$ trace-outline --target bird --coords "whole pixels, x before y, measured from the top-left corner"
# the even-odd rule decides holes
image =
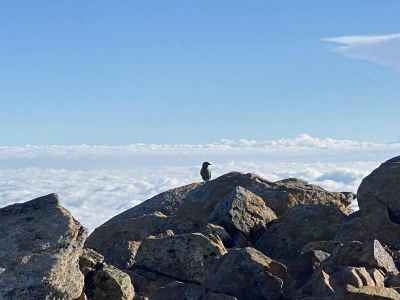
[[[208,162],[203,162],[202,167],[200,173],[200,174],[202,178],[205,182],[209,181],[211,178],[211,172],[208,167],[212,164]]]

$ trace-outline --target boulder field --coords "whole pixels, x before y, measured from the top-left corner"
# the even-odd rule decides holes
[[[319,187],[294,178],[271,182],[253,174],[229,173],[206,183],[195,183],[164,192],[110,219],[87,236],[87,232],[59,202],[58,197],[54,194],[0,209],[0,300],[107,300],[264,300],[400,300],[400,156],[384,163],[363,180],[356,194],[360,210],[352,213],[350,205],[355,195],[348,192],[329,192]]]

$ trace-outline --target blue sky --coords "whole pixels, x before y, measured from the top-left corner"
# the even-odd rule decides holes
[[[400,91],[399,40],[398,35],[384,40],[378,38],[400,32],[400,2],[396,0],[314,1],[75,1],[9,1],[0,5],[0,132],[2,145],[44,144],[126,144],[139,142],[148,143],[209,143],[223,138],[236,139],[242,138],[262,140],[291,137],[304,133],[314,136],[386,142],[399,140]]]

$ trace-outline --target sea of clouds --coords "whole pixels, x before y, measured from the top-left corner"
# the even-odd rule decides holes
[[[53,192],[59,194],[62,205],[68,208],[79,221],[92,230],[113,216],[165,190],[200,180],[199,173],[201,162],[206,160],[212,162],[213,178],[230,171],[236,171],[256,173],[272,181],[290,177],[297,177],[319,185],[331,191],[356,191],[362,179],[382,162],[400,153],[400,143],[374,143],[326,138],[320,139],[304,134],[292,139],[283,139],[268,141],[238,140],[223,140],[216,143],[200,145],[179,144],[175,145],[149,144],[137,144],[118,146],[73,145],[69,146],[56,145],[50,146],[0,146],[0,207],[17,202],[22,202]]]

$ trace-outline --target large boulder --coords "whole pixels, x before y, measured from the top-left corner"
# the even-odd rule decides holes
[[[281,299],[288,276],[286,267],[280,263],[269,258],[254,248],[247,247],[240,249],[232,249],[225,255],[218,259],[218,261],[211,265],[209,269],[205,285],[210,291],[234,296],[242,300],[265,299],[274,300]]]
[[[360,211],[347,217],[338,230],[335,239],[339,241],[372,241],[377,239],[383,243],[390,246],[394,249],[400,249],[400,225],[393,222],[391,219],[387,210],[378,210],[374,213],[364,213]]]
[[[384,163],[363,180],[358,190],[357,197],[360,211],[349,216],[338,233],[336,239],[343,241],[350,241],[354,240],[363,241],[369,241],[377,239],[395,249],[400,249],[400,166],[400,156],[392,159]]]
[[[382,210],[380,209],[388,210],[391,217],[398,223],[400,223],[400,156],[399,156],[385,162],[378,168],[363,180],[358,190],[357,197],[360,210],[364,213],[376,214],[377,210]]]
[[[337,207],[344,212],[348,212],[348,207],[351,202],[352,195],[348,193],[332,193],[300,180],[291,179],[275,182],[270,182],[256,175],[234,172],[222,176],[212,181],[201,184],[196,183],[170,190],[154,197],[129,210],[113,218],[95,230],[88,238],[86,246],[94,249],[105,256],[106,261],[120,268],[130,268],[132,264],[141,241],[151,235],[157,235],[170,230],[177,234],[196,232],[204,232],[209,223],[222,225],[229,233],[231,238],[229,240],[221,238],[227,247],[245,246],[250,245],[258,236],[259,231],[269,223],[286,212],[289,208],[301,204],[325,204],[333,207]]]
[[[95,250],[103,255],[108,263],[124,269],[130,267],[134,262],[134,258],[142,240],[151,235],[155,235],[160,234],[169,229],[174,228],[171,223],[169,218],[160,212],[156,212],[151,214],[132,218],[122,219],[118,221],[109,222],[99,227],[91,234],[86,242],[85,246]]]
[[[196,232],[201,233],[209,237],[219,238],[227,245],[233,244],[232,239],[227,231],[223,227],[213,224],[199,224],[193,223],[187,220],[183,221],[174,216],[167,216],[159,212],[155,212],[150,214],[134,218],[123,219],[107,223],[99,227],[91,234],[86,242],[85,246],[95,250],[104,256],[105,261],[122,269],[129,269],[134,263],[136,255],[142,241],[151,236],[159,236],[175,234],[180,234]]]
[[[263,199],[246,189],[238,185],[234,190],[223,199],[214,209],[208,217],[208,222],[219,224],[226,228],[231,233],[234,235],[236,231],[243,233],[246,238],[250,239],[255,236],[257,232],[266,226],[270,222],[278,218],[277,217],[273,210],[266,206]]]
[[[256,244],[256,248],[260,250],[267,255],[275,259],[287,261],[297,258],[300,254],[303,247],[307,244],[314,241],[326,241],[333,240],[341,223],[344,220],[345,216],[342,212],[333,206],[317,205],[299,205],[289,209],[287,213],[281,218],[273,222],[261,236]]]
[[[225,199],[239,186],[244,188],[257,195],[263,199],[267,207],[271,208],[276,213],[278,217],[282,215],[291,207],[301,204],[322,204],[331,206],[335,206],[347,214],[351,211],[349,207],[353,199],[353,193],[347,193],[329,192],[319,187],[297,179],[288,179],[275,182],[271,182],[253,174],[244,174],[236,172],[232,172],[224,175],[214,180],[199,186],[188,193],[177,214],[197,220],[206,220],[218,204]]]
[[[367,242],[351,241],[340,245],[334,250],[329,262],[331,265],[340,266],[348,266],[359,267],[376,268],[381,270],[386,273],[395,274],[395,275],[399,273],[392,257],[381,244],[377,239],[373,241]]]
[[[84,283],[84,277],[80,271],[78,262],[86,236],[86,230],[71,215],[67,210],[60,205],[57,195],[52,194],[21,204],[16,204],[0,209],[0,299],[18,300],[23,299],[75,299],[81,296]]]
[[[174,278],[178,280],[201,283],[204,281],[208,262],[211,258],[216,258],[226,253],[225,248],[220,240],[212,240],[199,233],[184,234],[160,238],[149,238],[143,241],[136,256],[134,268],[142,268]]]
[[[340,244],[336,247],[329,258],[321,263],[320,267],[316,270],[310,280],[298,291],[298,295],[305,297],[331,297],[335,299],[400,299],[400,298],[389,298],[398,293],[393,289],[387,289],[387,277],[398,276],[398,271],[391,256],[378,241],[366,242],[363,243],[355,241]]]
[[[223,294],[214,293],[198,285],[192,284],[187,284],[180,282],[174,282],[159,289],[156,294],[151,298],[154,300],[207,300],[237,300],[237,298],[229,295]]]
[[[400,299],[400,294],[395,290],[391,288],[382,287],[378,287],[364,286],[360,288],[356,288],[350,285],[346,287],[344,295],[344,299],[349,300],[396,300]]]
[[[135,295],[134,288],[132,284],[130,276],[118,269],[113,266],[105,264],[102,264],[96,269],[88,273],[85,278],[85,294],[89,300],[107,300],[111,299],[116,300],[132,300]]]
[[[81,272],[86,276],[91,272],[92,272],[100,268],[104,261],[104,257],[103,256],[92,249],[86,248],[84,248],[83,251],[82,255],[79,260],[79,264]]]
[[[92,249],[85,248],[79,262],[80,268],[85,277],[84,295],[90,300],[104,300],[108,299],[123,300],[132,300],[135,294],[133,286],[129,275],[111,265],[104,264],[104,257]]]
[[[355,299],[363,299],[367,300],[380,299],[400,299],[400,295],[395,290],[384,286],[384,277],[382,273],[376,269],[369,269],[362,267],[340,267],[331,270],[328,272],[323,269],[318,270],[313,276],[311,280],[299,291],[299,293],[295,299],[309,299],[306,297],[315,297],[315,299],[350,300]]]

